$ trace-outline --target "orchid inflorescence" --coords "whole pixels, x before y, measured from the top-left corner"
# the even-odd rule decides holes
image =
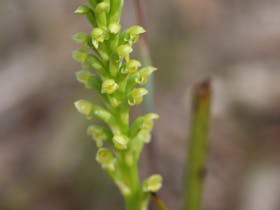
[[[151,66],[142,67],[141,62],[135,59],[131,59],[131,54],[133,50],[133,46],[138,40],[140,35],[145,32],[144,28],[136,25],[121,31],[120,19],[123,6],[123,0],[89,0],[89,6],[84,5],[80,6],[76,9],[75,13],[85,15],[91,24],[93,29],[89,34],[81,32],[77,33],[73,36],[74,40],[81,44],[81,48],[73,52],[73,58],[82,64],[83,70],[76,72],[77,80],[81,83],[88,89],[94,90],[99,94],[102,99],[104,107],[97,105],[87,100],[80,100],[75,102],[75,106],[80,113],[86,116],[87,119],[97,118],[103,122],[105,126],[93,124],[88,127],[87,134],[91,136],[99,149],[96,156],[96,160],[110,175],[120,190],[125,200],[126,210],[143,210],[147,209],[150,194],[156,192],[161,188],[162,180],[161,176],[157,174],[151,176],[141,183],[138,174],[138,160],[144,144],[149,142],[151,138],[151,131],[153,127],[153,121],[159,117],[156,113],[151,113],[138,117],[132,123],[129,114],[132,107],[142,103],[144,95],[148,94],[148,90],[143,87],[147,82],[150,75],[157,69]]]

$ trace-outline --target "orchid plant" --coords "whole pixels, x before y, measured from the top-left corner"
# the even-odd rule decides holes
[[[151,133],[153,126],[153,121],[159,117],[156,113],[149,113],[132,120],[130,116],[131,108],[142,103],[144,95],[148,94],[148,90],[143,87],[147,82],[150,75],[157,69],[151,66],[142,66],[139,60],[130,58],[133,50],[133,46],[138,40],[140,35],[146,31],[143,27],[136,25],[122,30],[120,22],[124,1],[122,0],[88,0],[89,4],[79,6],[74,12],[78,14],[85,15],[91,24],[92,30],[88,33],[79,32],[74,35],[73,39],[81,45],[81,48],[73,52],[73,58],[82,64],[82,69],[76,73],[77,80],[87,88],[97,92],[103,101],[101,106],[84,99],[74,102],[75,106],[80,113],[86,116],[87,119],[97,118],[103,122],[104,126],[94,124],[89,126],[86,133],[91,136],[96,143],[98,150],[96,156],[96,160],[111,177],[119,189],[124,199],[126,210],[147,210],[149,201],[151,194],[156,192],[162,187],[162,177],[158,174],[152,175],[143,181],[140,181],[138,171],[138,161],[144,144],[149,143],[151,139]]]

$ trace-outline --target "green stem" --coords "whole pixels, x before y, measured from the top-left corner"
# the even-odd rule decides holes
[[[138,175],[138,167],[136,163],[134,166],[129,167],[129,166],[124,168],[124,173],[125,173],[128,184],[131,191],[131,194],[125,196],[125,204],[126,210],[145,210],[147,209],[143,209],[143,200],[141,196],[141,192],[142,193],[140,188],[141,186]]]
[[[152,193],[152,197],[157,206],[159,210],[168,210],[164,203],[156,193]]]
[[[209,122],[210,114],[211,92],[210,80],[206,80],[201,83],[196,85],[194,89],[193,96],[192,119],[191,118],[190,136],[188,150],[188,155],[186,163],[185,172],[184,195],[184,210],[201,210],[202,204],[203,183],[205,172],[205,167],[207,152],[207,139]]]

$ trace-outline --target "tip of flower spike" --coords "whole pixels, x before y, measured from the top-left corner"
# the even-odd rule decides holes
[[[84,5],[80,5],[82,6],[78,6],[78,8],[73,12],[76,14],[88,14],[86,13],[90,12],[90,8]]]
[[[146,180],[144,182],[143,187],[143,191],[146,192],[155,192],[159,191],[162,186],[162,176],[158,174],[156,174],[151,176]]]

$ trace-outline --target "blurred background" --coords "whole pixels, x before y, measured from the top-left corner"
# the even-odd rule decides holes
[[[149,168],[146,152],[143,153],[141,163],[141,176],[156,172],[162,173],[164,177],[164,186],[160,194],[170,209],[179,210],[182,205],[182,183],[184,160],[186,155],[192,87],[195,83],[208,77],[212,77],[213,95],[212,113],[205,189],[203,206],[205,210],[280,210],[280,46],[280,0],[142,0],[149,43],[154,65],[158,67],[155,78],[155,110],[162,117],[156,122],[155,140],[157,151],[155,155],[157,172]],[[95,162],[96,146],[85,133],[88,122],[73,108],[73,101],[87,96],[92,93],[87,91],[75,81],[74,73],[81,67],[71,59],[71,51],[78,47],[70,37],[76,32],[90,30],[90,26],[84,18],[73,14],[74,9],[84,0],[0,0],[0,206],[0,210],[89,210],[122,209],[123,201],[116,188],[107,175]],[[125,27],[136,23],[133,0],[126,0],[122,22]]]

